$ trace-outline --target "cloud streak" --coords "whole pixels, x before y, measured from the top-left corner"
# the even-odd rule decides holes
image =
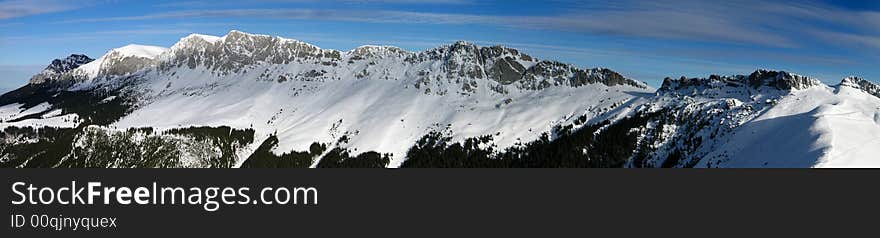
[[[66,23],[101,22],[114,21],[127,21],[173,19],[214,18],[259,18],[282,19],[297,19],[343,21],[377,23],[444,24],[457,24],[480,23],[487,24],[500,23],[502,19],[496,17],[461,14],[447,14],[401,11],[380,11],[340,10],[314,9],[231,9],[227,10],[190,10],[166,12],[135,16],[82,19],[62,21]]]
[[[105,39],[109,37],[114,37],[138,35],[179,35],[192,33],[192,30],[183,28],[177,29],[157,28],[143,29],[117,30],[100,31],[77,33],[69,33],[52,35],[48,37],[46,36],[8,36],[0,37],[0,43],[5,44],[12,44],[24,42],[31,43],[37,42],[48,43],[59,43],[82,40],[92,40]]]
[[[817,37],[824,39],[830,42],[834,42],[839,45],[845,46],[849,48],[862,48],[866,47],[877,50],[880,50],[880,36],[871,36],[847,33],[836,32],[826,31],[816,31],[812,33]]]
[[[8,0],[6,1],[0,1],[0,20],[36,15],[66,11],[77,9],[89,6],[95,3],[92,1],[73,1],[51,0]]]
[[[478,24],[514,28],[543,29],[611,36],[638,37],[693,41],[717,42],[787,48],[795,48],[804,44],[802,36],[812,35],[804,30],[812,22],[838,25],[849,31],[830,33],[844,34],[818,38],[825,40],[833,38],[864,42],[876,49],[870,41],[880,28],[880,12],[866,12],[845,10],[810,1],[784,2],[769,2],[750,0],[737,0],[722,2],[682,0],[636,1],[624,0],[609,4],[595,1],[579,1],[575,2],[561,1],[563,6],[557,14],[488,15],[408,11],[286,8],[260,9],[206,9],[171,11],[143,15],[69,20],[68,23],[203,18],[256,18],[318,20],[374,23],[425,24]],[[394,3],[411,3],[417,1],[405,0],[393,0],[365,1],[349,0],[345,2]],[[460,0],[434,0],[427,3],[461,4],[471,2]]]
[[[444,5],[456,5],[473,4],[473,0],[252,0],[244,2],[233,0],[196,1],[179,1],[157,4],[158,7],[196,8],[205,7],[228,6],[258,5],[261,4],[294,3],[322,3],[330,2],[340,4],[392,4],[404,5],[421,4]]]

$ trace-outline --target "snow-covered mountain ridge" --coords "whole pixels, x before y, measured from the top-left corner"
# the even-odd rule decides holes
[[[8,167],[622,167],[810,167],[879,166],[872,157],[880,129],[880,101],[876,84],[853,76],[838,85],[828,86],[816,79],[782,71],[758,70],[748,75],[666,79],[658,91],[606,68],[581,69],[569,64],[538,59],[511,48],[500,46],[485,47],[462,41],[415,53],[392,46],[363,46],[347,51],[325,49],[297,40],[233,31],[222,37],[191,34],[169,48],[133,45],[112,50],[97,60],[70,60],[69,67],[46,68],[54,73],[0,97],[0,128],[4,129],[0,163]]]
[[[641,142],[650,153],[645,153],[644,157],[635,156],[631,165],[637,167],[679,166],[688,167],[876,167],[878,160],[867,154],[879,152],[880,128],[880,99],[875,92],[877,85],[869,81],[853,77],[844,78],[840,84],[831,86],[823,84],[816,79],[783,72],[759,70],[749,75],[721,76],[713,75],[708,78],[696,78],[666,79],[657,96],[645,104],[648,111],[666,110],[666,115],[651,122]],[[853,151],[842,155],[839,151]]]
[[[539,89],[554,85],[578,86],[598,82],[611,86],[619,84],[645,88],[646,84],[625,78],[616,72],[599,68],[582,70],[570,65],[552,61],[540,61],[513,49],[501,46],[481,47],[464,41],[419,52],[410,52],[396,47],[366,45],[346,52],[323,49],[307,43],[290,39],[232,31],[223,37],[194,34],[183,38],[170,48],[152,46],[132,45],[112,50],[97,60],[74,72],[67,78],[79,81],[126,74],[153,67],[166,71],[182,67],[193,69],[200,67],[208,69],[219,75],[244,72],[265,65],[279,65],[302,64],[317,65],[321,68],[330,68],[346,73],[327,76],[336,79],[353,76],[360,78],[397,78],[418,76],[420,83],[432,84],[434,80],[468,77],[476,79],[489,78],[503,85],[518,83],[518,88]]]
[[[386,154],[392,167],[401,165],[413,143],[431,132],[443,132],[457,140],[488,135],[494,136],[494,145],[500,149],[534,140],[554,127],[584,116],[597,120],[604,119],[609,111],[625,111],[635,97],[652,91],[643,83],[628,79],[609,69],[582,69],[563,63],[539,60],[513,49],[500,46],[482,47],[466,42],[458,42],[420,52],[412,52],[389,46],[364,46],[348,51],[327,50],[296,40],[233,31],[222,37],[190,35],[169,48],[141,46],[129,46],[113,50],[96,60],[65,73],[51,84],[33,83],[2,100],[11,113],[9,122],[2,123],[4,128],[32,125],[48,125],[65,128],[80,128],[87,125],[113,129],[109,131],[89,130],[72,139],[79,147],[90,143],[82,136],[138,128],[149,128],[162,132],[178,128],[226,126],[243,130],[253,130],[253,142],[235,149],[234,164],[241,167],[263,141],[274,141],[270,151],[277,155],[293,151],[308,151],[314,143],[344,149],[354,155],[371,150]],[[22,116],[18,109],[34,107],[21,98],[38,98],[47,97],[44,107]],[[53,124],[45,123],[44,115],[55,115],[55,110],[62,115],[77,115],[77,118]],[[54,165],[82,158],[70,153]],[[87,100],[87,106],[69,106],[71,99]],[[204,164],[187,158],[179,164]],[[318,167],[323,155],[308,164]],[[70,98],[60,99],[55,92],[62,92]],[[107,122],[96,125],[96,119]]]

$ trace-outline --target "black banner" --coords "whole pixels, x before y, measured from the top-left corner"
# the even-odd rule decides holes
[[[875,226],[880,209],[880,195],[873,183],[880,180],[880,170],[643,170],[577,169],[344,169],[338,170],[276,169],[3,169],[2,210],[7,211],[3,230],[3,237],[37,236],[93,237],[126,235],[145,236],[170,235],[175,238],[183,235],[212,236],[279,234],[285,237],[307,236],[381,236],[414,237],[426,236],[469,237],[531,236],[536,237],[582,236],[594,234],[633,235],[673,234],[712,237],[719,234],[764,235],[826,234],[835,236],[869,229]],[[114,187],[116,193],[123,187],[154,195],[153,187],[183,188],[204,191],[216,187],[215,196],[199,195],[200,204],[163,204],[146,196],[135,202],[136,192],[127,197],[130,204],[118,204],[117,196],[99,196],[93,197],[94,204],[61,205],[59,201],[68,202],[71,191],[55,192],[59,188],[84,188],[83,194],[88,194],[88,182],[101,182],[94,189]],[[278,205],[297,188],[314,188],[314,196],[309,193],[298,193],[300,199],[307,194],[310,201]],[[214,212],[204,207],[206,198],[221,201],[226,186],[233,190],[228,195],[233,204],[220,204]],[[51,204],[31,204],[23,198],[50,201],[50,193],[55,194]],[[240,188],[247,188],[248,203],[238,194]],[[271,188],[263,201],[259,194],[266,187]],[[31,184],[35,195],[26,195]],[[288,190],[275,197],[280,187]]]

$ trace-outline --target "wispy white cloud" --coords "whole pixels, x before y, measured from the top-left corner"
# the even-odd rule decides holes
[[[222,10],[188,10],[164,12],[144,15],[100,18],[77,19],[62,21],[66,23],[99,22],[114,21],[127,21],[169,19],[204,18],[265,18],[288,19],[306,19],[382,23],[411,23],[444,24],[489,23],[500,21],[497,17],[462,14],[448,14],[402,11],[380,11],[342,10],[320,9],[226,9]]]
[[[298,19],[382,23],[435,24],[478,24],[517,28],[546,29],[604,35],[718,42],[792,48],[802,44],[803,29],[811,22],[840,25],[853,31],[845,33],[858,35],[880,29],[880,13],[846,10],[811,1],[785,2],[768,2],[752,0],[714,1],[673,0],[643,1],[622,0],[611,3],[591,1],[564,2],[568,7],[553,15],[518,15],[514,16],[438,13],[433,12],[331,9],[276,8],[272,9],[205,9],[170,11],[142,15],[70,20],[66,22],[132,21],[177,18],[253,18]],[[364,2],[405,3],[418,2],[409,0],[344,0],[341,2]],[[428,2],[441,3],[471,3],[463,0],[436,0]],[[180,4],[195,4],[184,2]]]
[[[67,42],[81,40],[88,40],[105,39],[115,37],[138,35],[140,36],[149,35],[174,35],[189,34],[193,32],[191,29],[181,28],[176,29],[164,28],[147,28],[143,29],[117,30],[71,33],[55,34],[35,36],[36,35],[10,36],[6,36],[0,37],[0,43],[10,45],[25,43],[33,43],[37,42],[44,43],[48,43]]]
[[[176,1],[156,4],[155,6],[161,7],[178,8],[197,8],[206,7],[229,6],[243,6],[256,5],[270,3],[324,3],[331,2],[341,4],[398,4],[402,5],[407,4],[421,4],[454,5],[473,4],[474,0],[252,0],[248,1],[226,0],[216,0],[212,1],[196,0],[191,1]]]
[[[645,1],[625,0],[610,2],[557,0],[552,2],[560,6],[556,14],[489,15],[389,10],[320,9],[298,8],[254,8],[208,9],[211,5],[200,1],[172,3],[190,10],[176,10],[140,15],[66,20],[67,23],[122,21],[143,21],[165,19],[219,18],[252,18],[316,20],[376,23],[423,24],[455,24],[459,25],[476,24],[513,28],[563,31],[605,36],[663,39],[678,41],[701,41],[783,48],[798,48],[816,41],[822,41],[832,45],[842,41],[878,49],[876,41],[880,31],[880,12],[843,9],[814,1],[780,1],[772,2],[753,0],[709,1],[685,0],[667,0]],[[462,4],[474,2],[467,0],[431,0],[427,1],[399,0],[324,0],[329,1],[353,3],[416,3]],[[816,23],[834,26],[824,30],[819,38],[812,29]],[[313,0],[259,0],[255,2],[309,2]]]
[[[880,36],[876,36],[855,34],[850,33],[827,31],[815,31],[811,33],[817,37],[833,43],[851,48],[860,48],[864,49],[866,47],[875,50],[880,50]]]
[[[339,0],[340,2],[363,3],[376,3],[397,4],[468,4],[475,3],[471,0]]]
[[[523,25],[563,30],[582,31],[603,34],[628,36],[741,43],[777,47],[798,47],[805,43],[806,30],[817,24],[827,26],[831,30],[848,31],[852,34],[876,34],[880,28],[880,12],[844,9],[813,0],[789,1],[731,0],[727,1],[667,0],[645,1],[621,0],[609,5],[601,1],[579,1],[559,16],[528,18],[522,20]]]
[[[4,1],[0,1],[0,20],[35,15],[73,10],[93,5],[99,2],[97,1],[88,1],[90,0],[80,1],[52,0],[8,0]]]

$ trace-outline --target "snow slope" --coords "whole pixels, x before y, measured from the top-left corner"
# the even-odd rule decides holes
[[[72,113],[62,115],[60,110],[55,110],[49,111],[52,106],[48,103],[42,103],[25,109],[22,104],[16,103],[0,107],[0,130],[10,127],[36,127],[34,128],[45,127],[72,128],[77,126],[79,119],[77,115]],[[32,114],[45,113],[38,118],[27,119],[11,122],[9,121]]]
[[[135,44],[130,44],[116,49],[111,52],[118,52],[121,56],[128,57],[132,57],[155,58],[161,54],[168,50],[168,48],[161,47],[155,46],[139,45]]]
[[[880,111],[880,99],[855,88],[844,86],[823,86],[793,92],[780,100],[777,104],[757,118],[736,129],[723,146],[711,153],[701,162],[700,166],[723,167],[880,167],[880,159],[876,155],[880,154],[880,124],[876,118]]]
[[[502,85],[506,92],[498,92],[499,84],[486,79],[481,80],[455,74],[449,79],[444,74],[453,66],[464,65],[469,59],[467,54],[451,54],[445,61],[431,60],[408,63],[407,58],[417,54],[392,47],[380,46],[363,46],[347,52],[342,52],[338,61],[346,67],[336,67],[311,62],[280,64],[252,64],[241,72],[222,75],[201,65],[192,68],[178,67],[165,72],[155,71],[148,74],[142,90],[155,93],[146,99],[147,103],[115,124],[119,128],[151,126],[162,129],[200,125],[211,126],[227,125],[239,128],[255,128],[260,139],[276,132],[281,142],[274,152],[280,153],[292,150],[305,151],[312,142],[332,144],[344,135],[350,138],[343,146],[357,152],[374,151],[393,154],[392,167],[399,165],[414,142],[431,131],[451,130],[455,139],[495,134],[495,143],[501,148],[533,140],[556,125],[570,122],[575,117],[585,114],[595,116],[632,100],[637,93],[648,93],[648,89],[626,86],[609,86],[599,83],[576,87],[561,86],[537,90],[521,90]],[[175,51],[192,50],[204,36],[189,36],[173,47]],[[423,72],[429,72],[442,80],[428,82],[413,80]],[[230,36],[205,40],[210,44],[223,44]],[[461,81],[469,81],[471,91],[462,90]],[[320,77],[306,77],[310,72],[325,72]],[[279,39],[286,44],[301,44],[294,40]],[[314,47],[313,52],[334,52]],[[279,82],[278,77],[286,77],[290,80]]]
[[[394,154],[393,167],[401,162],[407,150],[418,139],[432,130],[440,131],[449,126],[457,139],[494,134],[499,147],[508,147],[519,141],[526,142],[536,139],[540,133],[549,131],[552,126],[570,121],[573,116],[589,112],[596,113],[600,109],[631,100],[632,96],[626,93],[637,89],[615,88],[599,85],[576,88],[555,88],[539,93],[523,93],[501,96],[482,95],[469,97],[425,95],[420,91],[392,81],[367,81],[346,80],[329,82],[315,86],[313,94],[297,95],[290,91],[310,84],[278,84],[270,82],[247,82],[221,86],[220,92],[204,95],[187,95],[183,93],[164,96],[132,113],[114,125],[121,128],[149,126],[160,128],[183,127],[197,125],[219,126],[227,125],[239,128],[253,127],[264,137],[276,131],[281,142],[275,152],[305,151],[312,142],[332,143],[345,134],[352,138],[346,147],[362,151],[377,151]],[[510,104],[505,104],[505,99],[511,99]]]
[[[826,124],[826,129],[824,135],[830,143],[830,148],[814,167],[880,167],[880,132],[880,99],[864,92],[853,88],[841,86],[836,95],[841,99],[836,104],[832,104],[824,108],[820,108],[814,116],[818,118],[816,122]]]

